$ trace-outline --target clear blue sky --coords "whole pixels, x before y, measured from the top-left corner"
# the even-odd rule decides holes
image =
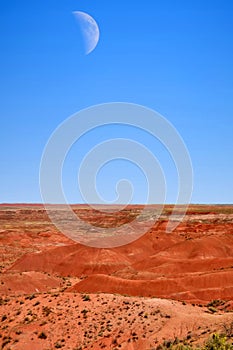
[[[233,135],[233,1],[229,0],[159,0],[136,1],[116,0],[48,0],[44,1],[20,0],[5,0],[0,2],[0,116],[1,120],[0,137],[0,162],[1,166],[0,179],[0,202],[40,202],[39,181],[39,167],[41,155],[46,142],[53,130],[69,116],[81,109],[98,103],[118,101],[138,103],[154,109],[171,121],[182,136],[189,150],[192,159],[194,171],[194,187],[192,203],[233,203],[233,197]],[[84,11],[92,15],[99,24],[101,34],[98,46],[89,56],[84,55],[81,36],[72,11]],[[118,173],[111,164],[102,174],[106,178],[100,185],[104,194],[111,199],[111,181],[115,182],[117,175],[124,176],[122,164],[118,164]],[[168,202],[174,201],[174,189],[176,184],[173,168],[163,156],[163,149],[158,145],[156,149],[167,174],[167,180],[169,187]],[[67,190],[70,201],[79,201],[78,195],[74,197],[72,187],[75,183],[75,175],[71,174],[75,157],[72,153],[64,170],[64,185]],[[139,174],[135,179],[142,191],[135,197],[135,201],[143,201],[143,188]],[[126,175],[134,173],[135,167],[125,166]],[[137,136],[148,145],[153,141],[141,135]],[[127,130],[123,129],[119,136],[128,137]]]

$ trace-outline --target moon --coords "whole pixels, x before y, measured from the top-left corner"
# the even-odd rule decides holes
[[[96,47],[98,43],[100,35],[100,33],[98,25],[94,18],[92,17],[88,14],[84,12],[78,11],[73,12],[73,13],[79,24],[81,29],[82,34],[84,39],[85,47],[85,51],[86,55],[90,54]]]

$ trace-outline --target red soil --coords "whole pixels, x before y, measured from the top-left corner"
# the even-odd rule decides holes
[[[167,222],[159,222],[150,232],[131,244],[111,249],[100,249],[83,246],[75,243],[36,253],[28,253],[21,257],[11,266],[10,271],[38,271],[67,276],[83,277],[88,276],[86,280],[75,286],[75,290],[80,290],[86,292],[122,293],[137,296],[153,296],[205,303],[219,297],[228,300],[233,299],[233,224],[228,222],[210,223],[203,222],[203,224],[192,222],[191,214],[188,221],[181,224],[176,231],[170,234],[163,232]],[[116,279],[116,275],[120,280]]]
[[[175,321],[163,322],[163,317],[153,328],[151,321],[143,326],[148,332],[148,342],[140,337],[128,343],[126,338],[131,336],[124,329],[123,323],[118,325],[112,320],[113,326],[107,338],[95,335],[90,342],[86,344],[86,348],[100,349],[103,344],[109,349],[114,349],[112,342],[122,328],[121,349],[147,349],[155,344],[155,337],[158,344],[164,338],[174,336],[176,327],[181,327],[182,322],[187,324],[187,331],[191,329],[191,320],[202,320],[209,330],[205,335],[220,328],[220,321],[229,322],[231,314],[225,312],[233,309],[233,207],[229,206],[192,206],[184,220],[171,234],[165,232],[168,216],[171,212],[173,206],[167,206],[160,220],[142,237],[130,244],[112,249],[103,249],[87,247],[69,240],[54,228],[41,205],[13,205],[5,204],[0,206],[0,231],[1,275],[0,294],[5,298],[9,298],[10,302],[4,302],[1,307],[2,315],[8,313],[2,333],[14,327],[23,329],[24,337],[15,345],[11,344],[10,349],[44,349],[49,348],[51,341],[56,341],[52,333],[43,341],[36,336],[30,341],[31,334],[40,330],[38,318],[34,317],[30,324],[23,324],[20,317],[8,323],[15,314],[15,306],[17,295],[36,293],[38,299],[44,306],[48,305],[42,293],[56,292],[56,299],[62,311],[61,319],[54,310],[48,322],[50,328],[58,322],[60,329],[65,326],[65,314],[68,310],[64,300],[69,300],[73,303],[70,309],[75,314],[75,303],[80,301],[79,293],[92,293],[90,315],[96,319],[96,326],[99,330],[100,316],[108,313],[106,304],[115,309],[114,314],[120,316],[118,306],[124,302],[125,298],[130,301],[131,312],[136,322],[130,329],[139,329],[139,334],[143,334],[134,304],[138,302],[146,311],[148,306],[159,305],[171,313]],[[104,221],[103,215],[84,206],[74,207],[75,212],[80,212],[83,219],[88,218],[88,222]],[[190,304],[206,305],[215,299],[218,300],[217,309],[222,310],[213,315],[205,308],[198,309]],[[91,327],[94,321],[85,318],[80,329],[80,337],[79,346],[84,346],[85,321]],[[120,214],[122,222],[135,215],[134,210],[139,208],[131,206]],[[65,349],[75,349],[72,335],[66,345]],[[185,306],[178,302],[161,300],[155,298],[164,298],[190,303]],[[105,225],[112,225],[112,215],[106,215]],[[122,313],[126,322],[133,322],[126,311]],[[109,296],[109,294],[118,294],[131,296],[131,298],[116,296]],[[27,308],[32,307],[30,299],[26,299]],[[196,332],[198,339],[204,326],[201,325],[200,330]],[[100,296],[95,296],[96,293],[108,293]],[[83,317],[80,310],[76,317]],[[76,322],[70,315],[69,322]],[[23,307],[22,316],[27,316]],[[54,331],[58,339],[61,334]],[[106,305],[96,301],[99,298]],[[149,334],[150,326],[154,330]],[[52,303],[53,308],[60,308]],[[42,313],[39,320],[43,322]],[[176,325],[175,316],[178,320]]]

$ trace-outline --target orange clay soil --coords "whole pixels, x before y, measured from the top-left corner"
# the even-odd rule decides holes
[[[191,343],[201,343],[214,331],[223,331],[224,326],[233,322],[233,211],[233,206],[213,206],[191,205],[182,223],[170,234],[165,232],[168,216],[171,212],[173,206],[166,206],[160,218],[146,234],[133,243],[120,247],[109,249],[102,249],[87,247],[72,241],[58,231],[50,221],[42,205],[13,205],[5,204],[0,206],[0,317],[1,321],[0,346],[5,349],[48,350],[59,348],[70,349],[154,349],[165,340],[173,341],[176,337]],[[112,227],[117,223],[131,222],[140,210],[141,206],[131,206],[118,213],[105,215],[84,205],[72,207],[80,218],[103,227]],[[153,205],[147,209],[153,213]]]

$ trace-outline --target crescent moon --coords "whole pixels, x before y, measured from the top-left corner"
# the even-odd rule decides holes
[[[82,34],[84,39],[85,47],[85,52],[87,55],[93,51],[97,45],[99,40],[100,33],[98,25],[94,18],[92,17],[88,14],[84,12],[78,11],[73,12],[73,13],[79,24],[81,29]]]

